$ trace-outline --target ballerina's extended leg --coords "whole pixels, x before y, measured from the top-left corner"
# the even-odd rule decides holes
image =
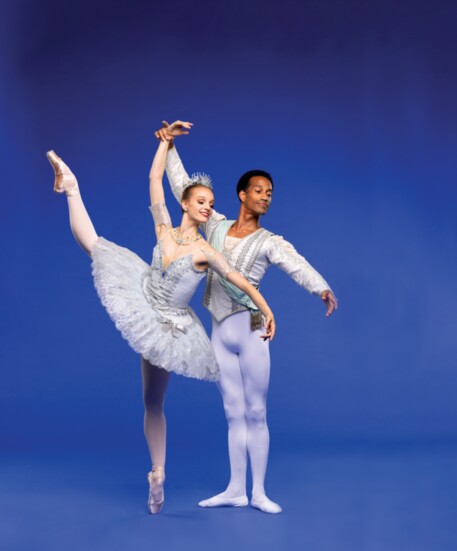
[[[75,238],[78,243],[90,257],[98,237],[91,220],[86,210],[80,194],[77,179],[66,164],[58,157],[54,151],[49,151],[47,154],[48,159],[51,164],[55,174],[54,191],[57,193],[66,193],[70,219],[70,227]]]

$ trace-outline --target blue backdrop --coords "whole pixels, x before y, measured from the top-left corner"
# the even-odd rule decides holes
[[[0,6],[1,285],[0,472],[0,544],[11,550],[149,549],[152,544],[168,549],[269,549],[342,551],[455,550],[457,406],[456,391],[457,165],[456,6],[452,0],[319,1],[215,0],[117,1],[3,0]],[[53,175],[44,153],[54,148],[74,170],[98,233],[150,259],[155,237],[149,212],[148,173],[156,145],[153,133],[163,118],[190,120],[196,125],[177,145],[188,172],[207,171],[214,179],[217,209],[234,218],[239,208],[234,186],[241,173],[256,166],[272,172],[275,180],[273,203],[263,225],[288,239],[331,282],[341,307],[329,320],[322,304],[273,267],[261,285],[274,310],[279,330],[271,347],[272,373],[268,407],[272,447],[267,489],[284,507],[285,514],[275,519],[254,511],[202,511],[195,502],[222,489],[228,475],[226,423],[216,386],[174,376],[167,397],[168,428],[167,503],[161,518],[146,518],[144,474],[149,466],[143,435],[139,359],[123,341],[100,304],[92,283],[89,261],[70,235],[65,198],[52,193]],[[192,303],[209,331],[210,317],[200,304],[203,286]],[[176,224],[181,212],[168,192],[168,204]]]
[[[35,444],[115,443],[122,445],[134,438],[140,404],[138,360],[117,333],[101,307],[92,286],[88,259],[77,248],[68,229],[65,199],[52,195],[52,172],[43,153],[53,147],[75,171],[98,232],[150,259],[154,236],[148,209],[148,171],[156,144],[152,133],[163,118],[191,120],[196,124],[192,134],[177,143],[188,171],[203,170],[213,175],[218,209],[234,217],[239,206],[234,189],[239,174],[252,167],[264,167],[274,175],[276,186],[272,208],[263,225],[289,239],[330,282],[342,304],[334,318],[326,321],[322,305],[274,268],[268,273],[262,289],[274,307],[280,330],[272,346],[271,425],[277,436],[295,442],[312,439],[450,439],[457,437],[455,308],[456,244],[456,74],[453,60],[457,50],[452,28],[453,3],[442,4],[439,13],[423,2],[384,6],[290,3],[286,8],[273,3],[225,4],[179,2],[118,4],[43,2],[10,2],[3,49],[1,102],[3,165],[2,233],[4,266],[2,273],[2,408],[7,422],[2,425],[2,439],[11,445]],[[197,422],[206,435],[222,417],[215,388],[190,381],[175,381],[169,400],[170,415],[176,414],[175,436],[189,434],[187,422]],[[32,412],[36,430],[26,435]],[[209,316],[194,302],[208,328]],[[169,194],[175,221],[180,214]],[[113,433],[105,436],[108,417]]]
[[[269,271],[261,288],[275,310],[279,331],[272,345],[272,375],[269,402],[272,451],[320,443],[453,441],[457,438],[455,282],[457,277],[456,166],[457,129],[456,10],[453,1],[356,2],[187,1],[75,2],[2,1],[0,114],[2,162],[1,238],[2,252],[1,442],[5,450],[135,449],[144,451],[139,360],[120,337],[99,302],[91,281],[89,259],[78,249],[69,230],[65,199],[52,193],[53,174],[44,153],[52,147],[73,168],[98,233],[150,259],[155,239],[148,209],[148,172],[156,145],[153,133],[163,118],[191,120],[195,125],[190,136],[179,140],[178,149],[189,172],[204,170],[214,179],[217,209],[234,218],[239,208],[234,186],[241,173],[256,166],[272,172],[275,182],[273,204],[262,224],[291,241],[331,284],[340,300],[340,310],[328,320],[323,305],[274,268]],[[175,455],[204,447],[205,461],[225,456],[225,422],[217,387],[175,377],[168,393],[169,451]],[[200,305],[202,290],[192,303],[209,331],[209,315]],[[176,224],[180,212],[169,192],[167,198]]]

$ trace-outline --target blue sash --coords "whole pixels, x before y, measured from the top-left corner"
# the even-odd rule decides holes
[[[257,312],[258,310],[257,306],[253,303],[249,296],[228,281],[221,277],[219,277],[220,282],[228,296],[235,302],[247,308],[251,311]],[[222,253],[224,249],[225,238],[230,228],[234,223],[234,220],[223,220],[215,228],[211,236],[211,244],[218,252]]]

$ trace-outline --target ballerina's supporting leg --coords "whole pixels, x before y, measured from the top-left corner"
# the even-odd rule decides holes
[[[164,413],[164,403],[165,393],[169,382],[170,374],[168,371],[152,365],[142,357],[141,361],[143,386],[143,396],[145,412],[144,417],[144,432],[151,458],[152,466],[164,466],[166,455],[166,419]]]
[[[67,197],[69,212],[71,230],[77,242],[90,257],[98,237],[81,197],[76,177],[69,168],[53,151],[48,151],[47,156],[53,168],[55,175],[54,191],[58,193],[65,193]]]
[[[152,514],[159,513],[162,507],[164,495],[163,490],[163,486],[165,479],[166,439],[166,419],[164,413],[164,399],[170,376],[168,371],[152,365],[142,357],[141,361],[143,386],[143,396],[145,412],[144,415],[144,431],[151,459],[152,469],[148,476],[150,488],[149,503],[149,509]]]

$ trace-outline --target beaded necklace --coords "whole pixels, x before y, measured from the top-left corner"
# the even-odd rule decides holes
[[[171,231],[171,235],[174,241],[179,245],[185,246],[190,244],[199,240],[202,236],[198,233],[194,236],[188,237],[183,237],[185,238],[180,237],[180,228],[173,228]]]

